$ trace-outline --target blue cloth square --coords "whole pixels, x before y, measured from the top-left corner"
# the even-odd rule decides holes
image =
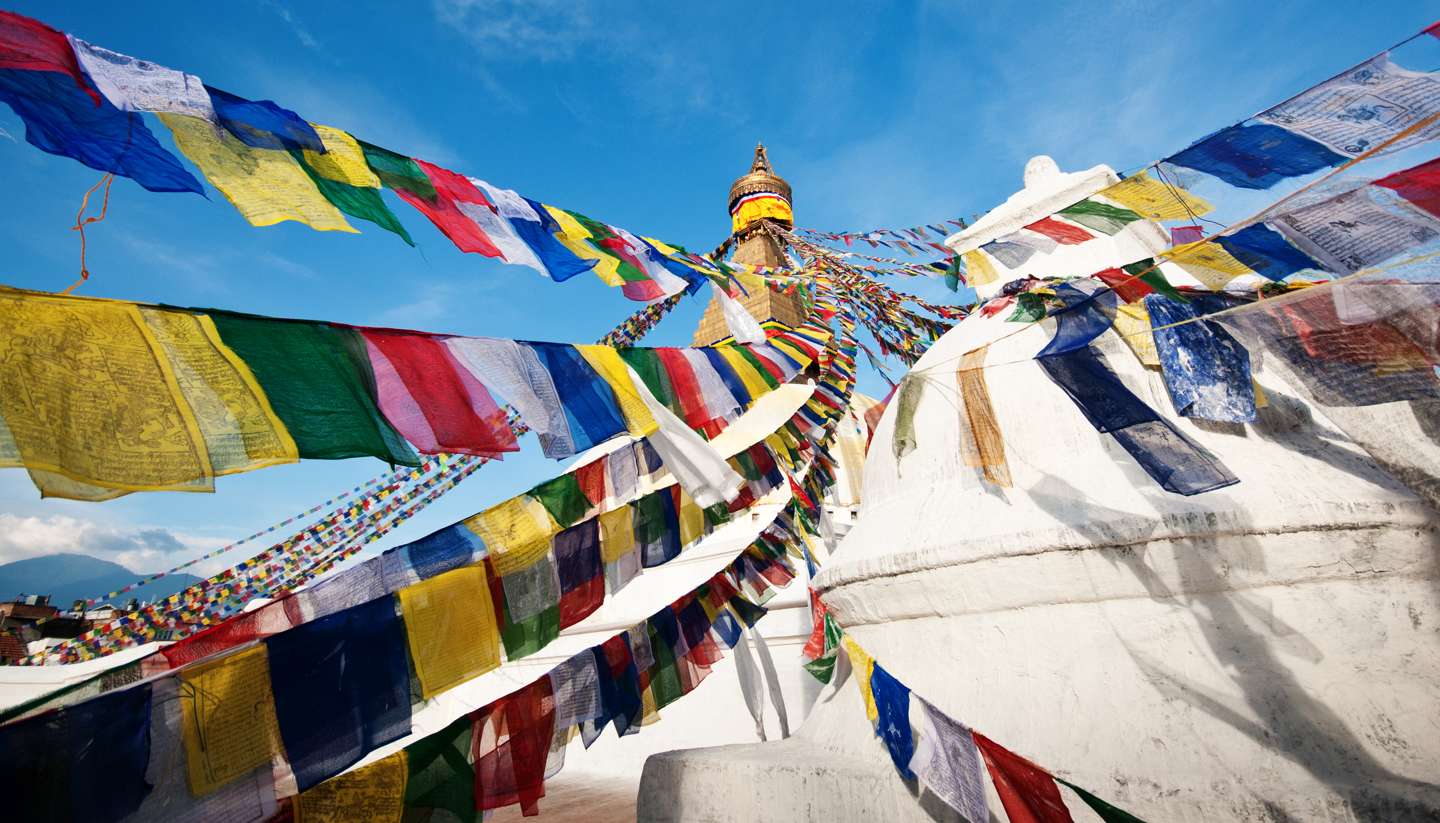
[[[1244,124],[1229,127],[1212,135],[1168,158],[1168,162],[1209,174],[1233,186],[1248,189],[1268,189],[1281,180],[1308,174],[1343,163],[1346,158],[1314,140],[1270,124]]]
[[[910,690],[892,676],[877,663],[873,668],[870,685],[871,692],[878,712],[876,732],[883,740],[894,764],[904,778],[908,780],[917,779],[908,766],[914,754],[914,740],[909,718],[909,706]]]
[[[599,520],[591,519],[558,533],[553,540],[552,546],[562,593],[571,591],[599,577],[604,570],[600,552]]]
[[[296,113],[267,100],[252,101],[206,85],[206,89],[221,125],[243,143],[254,148],[308,150],[320,153],[325,152],[324,145],[312,126]]]
[[[184,167],[174,155],[160,145],[139,114],[120,110],[103,97],[99,105],[67,75],[50,71],[0,69],[0,101],[6,102],[26,124],[26,141],[45,152],[72,158],[92,168],[130,178],[150,191],[203,193],[203,186]]]
[[[459,523],[446,527],[392,551],[404,551],[412,568],[421,579],[427,579],[442,573],[470,564],[485,551],[483,540]]]
[[[1271,280],[1280,281],[1291,274],[1305,269],[1322,268],[1320,264],[1292,245],[1279,233],[1262,223],[1257,223],[1232,234],[1219,236],[1215,239],[1223,248],[1244,265]]]
[[[348,768],[368,753],[411,732],[410,678],[404,629],[396,610],[393,596],[386,596],[267,638],[272,691],[286,754],[302,791]]]
[[[1256,401],[1248,352],[1228,331],[1216,323],[1195,318],[1226,308],[1224,301],[1212,296],[1198,295],[1188,303],[1179,303],[1157,293],[1145,297],[1145,305],[1154,328],[1153,335],[1165,383],[1177,413],[1183,416],[1219,422],[1247,423],[1257,419]]]
[[[578,453],[625,432],[626,426],[617,402],[611,389],[572,345],[549,343],[525,343],[534,350],[540,362],[549,373],[555,386],[573,437],[574,451]]]

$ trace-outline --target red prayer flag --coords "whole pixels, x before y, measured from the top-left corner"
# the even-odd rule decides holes
[[[605,473],[608,460],[605,456],[575,470],[574,474],[583,494],[592,505],[599,505],[606,498],[606,484]]]
[[[1143,299],[1145,295],[1153,293],[1154,289],[1140,279],[1117,268],[1110,268],[1095,274],[1094,276],[1113,289],[1118,296],[1127,303],[1133,303]]]
[[[686,424],[693,429],[700,429],[712,419],[699,386],[698,380],[690,363],[677,348],[656,348],[656,353],[669,379],[670,385],[679,402]]]
[[[1024,227],[1029,230],[1050,238],[1061,244],[1073,245],[1080,244],[1092,239],[1093,235],[1082,227],[1060,221],[1048,216]]]
[[[519,450],[518,444],[504,414],[486,388],[454,360],[447,346],[432,336],[420,333],[375,329],[361,329],[362,335],[389,363],[374,360],[380,406],[392,424],[423,453],[462,453],[490,457]],[[392,371],[401,385],[388,378]]]
[[[824,618],[828,608],[820,598],[817,592],[813,588],[808,591],[811,606],[812,632],[802,650],[802,657],[806,660],[816,660],[824,654],[825,646],[825,627]]]
[[[1440,40],[1440,21],[1437,21],[1425,29],[1424,28],[1424,33],[1428,34]]]
[[[546,674],[525,687],[482,708],[473,713],[475,740],[476,810],[489,810],[519,802],[525,816],[538,814],[538,799],[544,796],[545,768],[554,729],[554,700],[550,678]]]
[[[1011,823],[1074,823],[1072,818],[1059,793],[1058,787],[1050,774],[1024,758],[1013,753],[979,733],[972,731],[972,736],[983,757],[997,792]]]
[[[457,204],[464,203],[493,208],[485,195],[464,176],[415,158],[415,161],[426,174],[437,193],[433,201],[400,188],[394,189],[395,193],[423,214],[454,243],[460,251],[505,259],[502,253],[491,241],[477,223],[462,212]]]
[[[0,10],[0,69],[17,69],[39,71],[51,71],[68,75],[100,106],[100,96],[83,75],[72,47],[64,34],[41,22],[12,12]]]
[[[563,630],[579,622],[597,610],[603,603],[605,595],[605,579],[603,574],[596,576],[582,584],[562,593],[559,602],[559,627]]]
[[[1432,215],[1440,216],[1440,159],[1436,159],[1412,168],[1398,172],[1376,181],[1376,184],[1393,190],[1401,197]]]

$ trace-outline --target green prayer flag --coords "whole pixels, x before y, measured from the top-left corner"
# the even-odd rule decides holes
[[[729,522],[732,517],[726,502],[720,502],[704,509],[705,520],[709,526],[714,527]]]
[[[1067,781],[1057,777],[1056,780],[1076,792],[1085,803],[1106,823],[1145,823],[1141,819],[1100,799],[1081,788]]]
[[[672,494],[668,488],[641,497],[632,504],[634,513],[633,522],[635,526],[634,539],[642,545],[658,543],[665,538],[667,527],[664,503],[661,496]]]
[[[428,176],[413,159],[357,139],[367,164],[385,186],[394,190],[404,191],[433,202],[437,194]]]
[[[683,411],[680,407],[668,375],[657,352],[651,348],[622,348],[617,351],[622,358],[640,377],[652,394],[673,412],[683,417]]]
[[[626,242],[607,225],[594,220],[574,211],[563,210],[584,227],[591,235],[588,241],[596,250],[615,260],[619,263],[617,273],[624,282],[644,282],[650,280],[649,276],[643,271],[617,254],[607,243],[622,243]]]
[[[378,189],[351,185],[322,176],[306,162],[303,150],[290,150],[292,154],[323,196],[333,205],[346,215],[371,222],[400,236],[408,245],[415,246],[414,242],[397,217],[386,205]]]
[[[683,696],[683,690],[676,666],[674,652],[656,630],[653,626],[648,626],[654,664],[651,669],[650,685],[657,710],[663,708]]]
[[[322,323],[267,318],[222,311],[208,311],[223,341],[245,362],[264,391],[271,406],[296,442],[300,458],[333,459],[370,455],[394,464],[417,466],[421,463],[414,451],[382,415],[376,403],[375,382],[363,340],[355,330]]]
[[[1047,312],[1043,297],[1044,296],[1030,292],[1023,292],[1017,295],[1015,311],[1007,318],[1007,322],[1036,322],[1047,317]]]
[[[585,496],[575,475],[567,473],[540,484],[531,489],[529,494],[540,502],[562,528],[567,528],[584,518],[590,508],[590,503]]]
[[[1130,223],[1142,219],[1138,213],[1121,207],[1106,204],[1093,200],[1087,199],[1059,211],[1058,214],[1071,221],[1107,235],[1114,235]]]
[[[1157,268],[1153,258],[1148,258],[1141,261],[1123,266],[1122,271],[1131,276],[1139,275],[1139,281],[1148,285],[1157,292],[1177,301],[1188,303],[1188,299],[1169,283],[1161,271]]]
[[[763,479],[763,473],[760,472],[754,461],[747,452],[741,452],[732,458],[735,464],[735,469],[748,481],[757,482]]]
[[[424,810],[443,809],[465,823],[478,823],[482,817],[475,800],[475,768],[468,758],[472,744],[472,721],[467,713],[439,732],[416,741],[405,748],[408,767],[408,776],[405,788],[404,804],[407,809]]]
[[[740,345],[736,345],[732,349],[739,353],[759,374],[765,384],[772,389],[778,387],[780,383],[766,368],[761,362],[759,358],[750,350],[748,346]]]

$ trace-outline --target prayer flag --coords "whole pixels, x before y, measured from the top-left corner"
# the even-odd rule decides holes
[[[1100,195],[1151,220],[1169,220],[1194,219],[1213,211],[1213,206],[1204,200],[1190,194],[1179,187],[1151,176],[1150,171],[1142,171],[1102,190]]]
[[[1065,307],[1050,314],[1056,321],[1056,330],[1053,338],[1035,357],[1040,358],[1061,354],[1085,347],[1112,326],[1117,303],[1115,291],[1088,280],[1077,280],[1059,285],[1054,289],[1056,297]]]
[[[516,660],[535,653],[559,636],[559,612],[557,603],[528,618],[522,619],[513,618],[501,578],[496,572],[492,560],[488,557],[485,561],[488,573],[492,602],[495,608],[507,659]]]
[[[610,511],[602,513],[598,519],[601,538],[601,555],[604,563],[613,563],[636,549],[635,530],[632,520],[634,511],[631,506],[625,505]]]
[[[981,246],[979,250],[997,260],[1008,269],[1016,269],[1020,267],[1034,255],[1036,250],[1031,245],[1014,242],[1009,239],[1005,240],[993,240]]]
[[[160,145],[139,114],[120,110],[108,101],[76,88],[70,78],[53,71],[35,71],[20,69],[0,69],[0,100],[8,104],[26,125],[26,142],[46,152],[72,158],[94,169],[131,178],[150,191],[203,193],[203,187],[181,164],[175,156]]]
[[[914,755],[914,741],[909,718],[910,690],[888,673],[882,666],[874,664],[871,678],[871,690],[877,710],[876,734],[883,740],[894,764],[906,780],[915,780],[915,774],[911,771],[909,764]]]
[[[877,723],[879,717],[877,705],[872,690],[872,676],[876,665],[874,659],[846,634],[842,639],[842,645],[850,661],[854,677],[860,690],[867,717],[873,725]]]
[[[1086,199],[1060,210],[1056,215],[1105,235],[1115,235],[1128,225],[1141,219],[1140,215],[1129,209],[1104,203],[1093,199]]]
[[[467,204],[490,209],[491,204],[479,190],[465,177],[416,158],[415,163],[424,173],[433,194],[427,197],[406,181],[397,179],[396,194],[423,214],[462,252],[479,254],[504,259],[503,254],[470,215],[461,207]],[[372,160],[372,154],[379,154],[367,151],[367,160]]]
[[[553,548],[560,587],[559,616],[561,629],[566,628],[577,623],[595,611],[603,603],[605,592],[600,544],[599,520],[591,519],[557,534],[554,540]]]
[[[1170,227],[1170,238],[1172,247],[1202,241],[1205,236],[1204,227],[1196,225]]]
[[[211,310],[210,315],[224,344],[232,348],[252,371],[275,412],[294,439],[301,458],[330,459],[371,455],[396,465],[419,465],[419,459],[381,414],[374,398],[374,376],[364,352],[364,342],[357,332],[320,323],[273,319]]]
[[[427,699],[500,666],[499,635],[484,566],[468,566],[453,570],[416,584],[402,588],[397,592],[410,654],[423,698]]]
[[[1029,230],[1048,237],[1058,243],[1067,245],[1084,243],[1094,237],[1085,228],[1058,220],[1053,217],[1046,217],[1024,227]]]
[[[0,750],[6,754],[6,766],[0,770],[0,787],[9,816],[16,820],[119,820],[135,812],[152,788],[145,777],[151,754],[152,686],[144,684],[113,691],[79,703],[35,715],[0,728]]]
[[[532,347],[515,341],[486,338],[449,338],[446,343],[459,361],[483,384],[493,390],[518,411],[522,419],[538,436],[545,456],[558,459],[575,454],[589,446],[576,446],[554,381]]]
[[[990,818],[987,807],[980,755],[969,728],[951,718],[916,695],[919,710],[915,713],[918,736],[909,766],[921,782],[970,823],[986,823]]]
[[[995,787],[1011,823],[1073,823],[1052,776],[1041,768],[997,744],[978,732],[972,732],[973,738],[983,757]]]
[[[477,809],[490,810],[519,802],[526,817],[538,813],[537,799],[544,796],[545,769],[554,730],[555,707],[550,678],[542,676],[525,687],[478,710],[471,715],[476,725],[475,777]]]
[[[414,196],[432,201],[436,196],[436,189],[425,172],[414,159],[357,139],[367,165],[383,185],[397,192],[407,192]]]
[[[529,494],[539,500],[560,527],[566,528],[583,519],[588,513],[591,506],[581,489],[578,479],[574,473],[565,473],[542,483],[532,488]]]
[[[429,579],[448,571],[469,565],[485,553],[485,547],[482,541],[461,522],[445,527],[415,541],[387,550],[386,554],[396,553],[403,556],[405,565],[413,571],[420,581]]]
[[[440,809],[447,811],[460,821],[478,821],[474,768],[471,762],[475,736],[473,719],[467,713],[441,730],[411,743],[405,750],[408,772],[403,795],[405,808],[419,811]]]
[[[595,369],[590,365],[577,347],[569,344],[541,343],[527,343],[547,372],[558,390],[558,397],[568,423],[575,451],[582,451],[629,430],[615,393]]]
[[[188,115],[218,122],[209,96],[200,78],[147,61],[123,55],[70,36],[76,59],[103,96],[119,110],[135,112],[160,112]]]
[[[1061,778],[1055,778],[1058,782],[1070,788],[1106,823],[1143,823],[1143,821],[1127,812],[1114,806],[1099,798],[1080,787]]]
[[[989,395],[984,366],[989,344],[964,354],[957,375],[958,388],[963,405],[961,443],[962,456],[967,466],[981,468],[985,479],[999,486],[1010,488],[1012,481],[1005,453],[1003,436]]]
[[[624,417],[627,430],[634,437],[643,437],[653,434],[658,428],[658,424],[640,396],[625,362],[614,347],[602,345],[576,345],[575,349],[609,387]]]
[[[1167,162],[1211,175],[1233,186],[1246,189],[1267,189],[1283,179],[1305,175],[1343,163],[1346,158],[1318,142],[1280,127],[1264,123],[1232,125],[1167,158]]]
[[[968,277],[969,286],[977,286],[992,283],[998,280],[998,274],[986,255],[978,249],[965,252],[962,256]]]
[[[1231,255],[1224,245],[1211,241],[1202,241],[1172,248],[1162,253],[1163,257],[1178,265],[1213,291],[1223,291],[1230,281],[1237,277],[1250,274],[1251,270],[1242,262]]]
[[[329,779],[303,792],[295,798],[295,823],[400,823],[404,810],[406,796],[407,764],[406,752],[402,750],[358,769]]]
[[[100,105],[100,97],[87,81],[82,73],[73,49],[63,33],[41,22],[10,11],[0,10],[0,70],[10,69],[59,73],[68,77],[75,87],[87,94],[96,105]]]
[[[1374,182],[1376,185],[1395,191],[1400,197],[1429,214],[1440,217],[1440,158],[1394,173]]]
[[[265,639],[276,715],[290,766],[302,791],[340,773],[374,749],[411,733],[410,675],[406,653],[406,629],[396,615],[394,598],[387,596],[305,624]]]
[[[183,730],[189,789],[196,796],[206,795],[268,763],[281,746],[266,646],[259,645],[184,669],[179,675]]]
[[[530,496],[523,494],[504,501],[463,521],[465,526],[478,535],[488,548],[490,560],[495,563],[497,572],[502,576],[528,568],[549,550],[551,536],[559,529],[541,502]]]
[[[220,125],[246,146],[259,149],[305,149],[323,153],[326,149],[314,128],[296,113],[267,100],[252,101],[209,86],[205,86]]]
[[[538,557],[535,562],[526,567],[504,575],[501,580],[505,596],[505,604],[511,622],[523,623],[548,610],[556,610],[560,600],[560,586],[557,570],[551,555],[547,553]]]
[[[1153,325],[1153,337],[1167,389],[1178,415],[1219,422],[1243,423],[1254,422],[1257,414],[1249,354],[1229,332],[1217,323],[1201,320],[1202,315],[1227,308],[1219,298],[1207,296],[1182,305],[1158,295],[1146,297],[1145,305]]]
[[[319,191],[310,176],[290,154],[280,150],[251,147],[205,120],[191,116],[161,113],[158,118],[170,129],[179,148],[253,226],[267,226],[290,220],[300,222],[316,230],[355,232],[342,215]]]
[[[372,171],[358,142],[350,135],[338,129],[312,124],[326,149],[323,154],[308,150],[290,150],[292,154],[320,192],[329,202],[346,215],[371,222],[400,236],[408,245],[415,246],[414,242],[396,216],[385,204],[380,194],[381,179]]]
[[[376,378],[379,407],[393,425],[425,454],[462,453],[494,458],[519,448],[504,411],[500,409],[484,385],[458,363],[443,341],[426,334],[378,329],[362,329]]]

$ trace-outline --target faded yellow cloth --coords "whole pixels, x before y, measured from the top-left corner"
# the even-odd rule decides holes
[[[1219,244],[1208,240],[1179,245],[1161,254],[1161,256],[1179,265],[1212,291],[1221,291],[1235,277],[1252,273],[1250,269],[1234,257]]]
[[[280,738],[271,688],[266,647],[262,645],[181,671],[179,692],[183,717],[183,740],[187,755],[188,782],[192,793],[202,797],[269,762],[280,749]]]
[[[962,255],[966,270],[968,286],[974,286],[992,283],[998,279],[998,274],[986,255],[978,250],[971,250]]]
[[[1012,479],[1006,458],[1003,437],[991,400],[985,375],[984,364],[989,350],[987,345],[964,354],[957,375],[958,386],[963,405],[961,414],[962,430],[961,444],[963,456],[967,466],[981,469],[986,480],[1000,487],[1012,487]]]
[[[39,294],[0,288],[0,415],[4,418],[12,444],[5,448],[42,481],[46,472],[72,481],[79,486],[129,491],[152,490],[211,491],[214,474],[199,426],[181,391],[168,359],[134,303]],[[46,495],[71,496],[62,488],[41,488]]]
[[[361,768],[338,775],[322,782],[303,792],[295,799],[295,823],[399,823],[404,811],[405,790],[408,779],[408,765],[406,752],[402,750]]]
[[[680,532],[680,543],[683,548],[689,546],[703,537],[705,525],[704,512],[692,498],[681,490],[680,505],[677,512]]]
[[[853,675],[860,689],[867,716],[872,723],[878,722],[878,710],[875,703],[871,687],[871,683],[875,662],[873,658],[867,653],[852,639],[847,635],[842,638],[842,644],[850,660],[853,671]]]
[[[290,220],[301,222],[317,230],[355,232],[338,209],[326,199],[294,158],[285,150],[253,148],[206,120],[190,116],[162,113],[157,116],[172,132],[179,148],[253,226],[267,226]]]
[[[307,165],[322,177],[352,186],[377,189],[381,188],[381,182],[366,162],[362,150],[355,139],[344,131],[331,127],[315,124],[310,124],[320,138],[326,152],[322,154],[307,149],[302,152]]]
[[[298,450],[287,429],[272,410],[269,401],[246,364],[222,342],[211,318],[204,315],[143,307],[139,311],[170,362],[178,384],[200,427],[214,474],[225,475],[298,460]]]
[[[1190,194],[1177,186],[1169,185],[1153,177],[1147,172],[1141,172],[1101,191],[1100,195],[1149,219],[1158,220],[1187,219],[1204,215],[1213,210],[1213,206],[1205,200]]]
[[[622,286],[624,282],[618,272],[619,260],[613,256],[603,253],[586,241],[592,236],[587,229],[564,210],[546,205],[546,209],[556,221],[561,230],[556,236],[557,240],[581,259],[598,261],[592,270],[602,281],[611,286]]]
[[[772,433],[764,438],[764,442],[770,449],[776,460],[787,468],[793,469],[794,465],[791,455],[790,449],[784,438],[778,433]]]
[[[756,220],[768,218],[789,223],[793,221],[793,212],[790,204],[778,195],[763,193],[751,198],[740,204],[732,215],[732,232],[738,232]]]
[[[658,430],[658,424],[640,396],[628,367],[612,346],[590,344],[574,346],[611,389],[624,417],[628,432],[635,437],[647,436]]]
[[[552,537],[560,528],[539,500],[524,494],[510,499],[465,520],[463,524],[483,540],[498,574],[504,576],[526,569],[532,565],[549,550]]]
[[[769,392],[769,386],[750,363],[732,345],[722,345],[714,348],[733,369],[752,398],[758,398]]]
[[[500,666],[500,638],[484,566],[478,565],[453,570],[400,589],[398,593],[411,656],[424,698],[427,699]]]
[[[601,537],[601,554],[603,562],[608,563],[614,562],[632,551],[636,548],[633,523],[632,508],[627,504],[599,515],[599,525]]]
[[[1148,311],[1143,302],[1138,302],[1118,305],[1114,321],[1114,328],[1144,366],[1151,367],[1161,367],[1153,335]]]

